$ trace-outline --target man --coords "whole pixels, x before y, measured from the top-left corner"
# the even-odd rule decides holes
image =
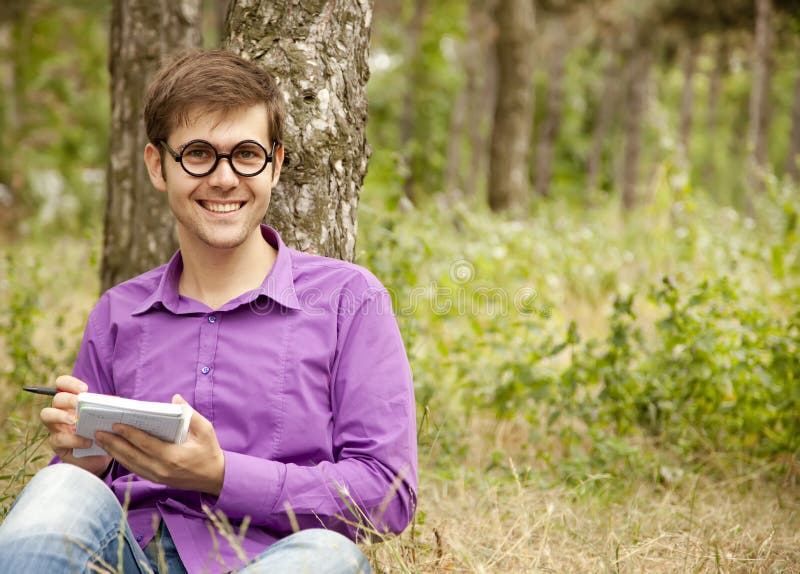
[[[58,377],[59,392],[41,414],[58,461],[36,475],[0,527],[0,562],[8,572],[70,572],[102,567],[133,572],[225,572],[243,568],[242,572],[369,572],[369,563],[351,540],[372,532],[400,532],[411,522],[416,498],[416,444],[411,373],[386,289],[369,272],[353,264],[298,252],[285,246],[276,231],[261,224],[283,163],[281,96],[272,78],[257,66],[225,51],[184,54],[164,67],[154,79],[146,98],[145,117],[148,141],[143,154],[154,188],[166,194],[177,223],[180,249],[167,264],[106,291],[90,315],[72,376]],[[98,432],[94,439],[110,456],[73,457],[72,449],[91,446],[91,440],[75,435],[76,394],[86,390],[151,401],[188,402],[194,409],[187,440],[182,444],[165,443],[134,428],[117,424],[114,434]]]

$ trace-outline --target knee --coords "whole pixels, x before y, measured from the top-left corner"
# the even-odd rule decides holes
[[[74,465],[63,463],[46,467],[37,473],[23,492],[36,492],[38,498],[44,500],[54,500],[77,499],[82,506],[90,505],[94,502],[102,503],[111,498],[116,498],[106,484],[95,475]]]
[[[371,572],[368,560],[358,546],[350,539],[335,531],[319,528],[298,531],[290,536],[292,542],[304,548],[307,552],[322,556],[326,556],[342,565],[342,568],[335,570],[345,572]],[[347,566],[353,568],[348,570]]]
[[[45,468],[38,472],[20,494],[3,524],[8,528],[7,522],[13,525],[24,516],[24,524],[29,528],[60,529],[59,523],[70,524],[76,515],[96,513],[102,507],[110,507],[119,506],[115,496],[103,482],[91,473],[70,464],[56,464]]]

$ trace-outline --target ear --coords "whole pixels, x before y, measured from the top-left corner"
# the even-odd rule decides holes
[[[144,161],[147,168],[150,179],[154,187],[159,191],[166,192],[166,182],[162,164],[162,160],[160,150],[150,143],[145,146],[144,153]]]
[[[280,173],[284,158],[284,149],[283,144],[276,146],[273,154],[272,167],[272,182],[271,186],[275,187],[279,180]]]

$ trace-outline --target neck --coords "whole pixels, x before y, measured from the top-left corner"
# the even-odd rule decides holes
[[[259,228],[238,247],[224,249],[216,248],[194,241],[189,241],[179,229],[179,240],[183,265],[183,269],[179,282],[179,294],[200,301],[212,309],[216,309],[233,299],[260,286],[276,260],[277,252],[262,236]]]

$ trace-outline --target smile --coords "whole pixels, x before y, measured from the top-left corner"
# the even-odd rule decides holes
[[[239,210],[244,204],[244,202],[232,202],[226,203],[210,202],[201,200],[197,202],[206,210],[216,213],[230,213]]]

